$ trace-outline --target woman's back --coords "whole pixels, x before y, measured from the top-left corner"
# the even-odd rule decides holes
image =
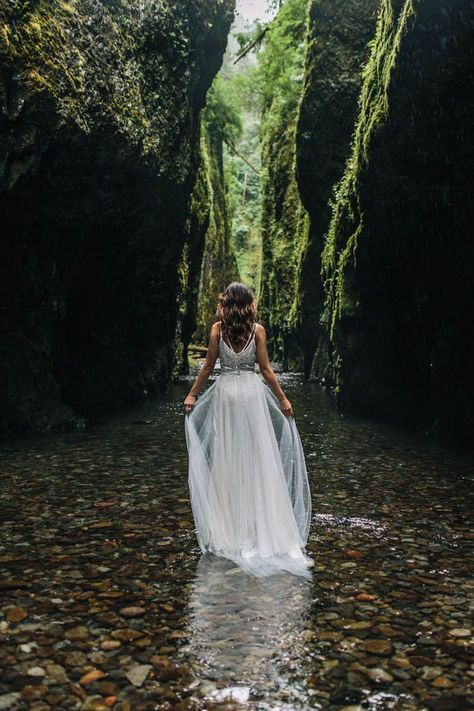
[[[242,349],[236,352],[231,345],[227,343],[222,334],[222,330],[220,328],[219,349],[220,366],[222,370],[233,370],[240,371],[255,370],[256,352],[256,324],[254,324],[247,342]]]

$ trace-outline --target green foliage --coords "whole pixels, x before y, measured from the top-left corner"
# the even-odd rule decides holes
[[[272,315],[265,312],[266,296],[262,298],[261,312],[272,324],[281,321],[283,331],[288,332],[288,317],[293,298],[302,231],[304,232],[304,217],[294,176],[294,154],[295,122],[302,85],[304,64],[306,0],[287,0],[274,20],[267,27],[256,21],[249,32],[240,32],[235,36],[241,49],[253,43],[251,53],[235,63],[228,53],[208,95],[204,117],[206,130],[224,143],[223,170],[227,216],[231,230],[231,249],[235,251],[240,278],[251,286],[257,295],[262,292],[262,199],[268,204],[263,206],[263,229],[275,242],[273,267],[267,262],[263,275],[276,299],[268,308],[273,309]],[[271,178],[262,167],[262,151],[265,165],[271,161]],[[269,205],[269,193],[273,193],[273,205]],[[277,152],[271,149],[274,145],[279,147]],[[285,216],[280,223],[281,211]]]
[[[255,80],[259,88],[263,113],[261,129],[262,145],[262,238],[262,275],[259,302],[261,316],[268,330],[268,341],[270,354],[283,362],[284,367],[298,364],[299,356],[294,347],[294,327],[299,265],[308,227],[308,216],[301,203],[295,175],[295,148],[296,122],[302,89],[306,43],[306,0],[287,0],[267,32],[263,49],[259,54],[259,62]]]
[[[251,286],[257,293],[259,284],[260,266],[260,233],[259,229],[260,213],[260,137],[259,133],[260,119],[260,104],[255,94],[256,86],[254,79],[255,67],[244,60],[235,65],[229,52],[225,57],[221,71],[216,77],[209,92],[203,117],[205,126],[209,134],[223,142],[223,178],[229,229],[229,244],[237,259],[240,278]],[[242,35],[242,42],[246,43],[246,38]]]
[[[239,278],[238,270],[231,241],[229,215],[225,189],[222,159],[223,144],[222,135],[219,129],[216,134],[211,126],[204,120],[202,124],[200,174],[205,185],[196,184],[193,201],[195,211],[209,208],[209,219],[206,231],[198,298],[197,328],[194,339],[206,344],[210,328],[215,319],[215,313],[218,293],[223,290],[228,283]]]
[[[245,127],[245,131],[236,143],[238,154],[228,147],[224,153],[225,178],[227,189],[227,196],[230,216],[232,221],[232,239],[242,280],[250,285],[258,294],[260,271],[260,257],[261,245],[259,224],[261,212],[260,195],[260,175],[247,164],[249,163],[260,171],[260,154],[259,123],[258,116],[255,112],[245,111],[242,116]],[[248,163],[243,160],[241,156],[245,157]]]
[[[232,87],[222,74],[218,74],[214,80],[211,88],[208,93],[204,113],[204,120],[209,130],[220,137],[226,143],[233,144],[242,133],[241,105],[235,92],[232,91]]]
[[[240,52],[251,45],[253,51],[259,49],[263,40],[266,26],[262,24],[259,20],[256,20],[250,30],[238,32],[234,35],[240,47]]]
[[[333,213],[322,256],[322,273],[326,294],[326,306],[330,340],[334,340],[336,325],[341,318],[353,308],[354,300],[350,293],[350,279],[347,274],[356,266],[358,241],[364,227],[364,217],[359,203],[358,184],[361,172],[367,166],[369,146],[376,133],[387,119],[389,107],[388,92],[392,75],[399,55],[401,38],[408,28],[408,23],[414,12],[412,2],[408,0],[398,18],[395,16],[393,2],[386,0],[382,4],[374,39],[371,43],[371,55],[363,71],[363,82],[360,99],[360,109],[353,136],[352,153],[340,183],[334,188]]]
[[[299,103],[304,75],[304,64],[306,45],[306,20],[307,0],[286,0],[265,36],[264,47],[258,56],[258,68],[255,79],[260,92],[263,109],[267,110],[271,105],[279,107],[282,112],[293,110]]]

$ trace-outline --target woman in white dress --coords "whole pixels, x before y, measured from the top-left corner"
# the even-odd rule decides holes
[[[271,367],[267,353],[265,327],[255,322],[256,306],[252,291],[241,282],[232,282],[220,296],[216,315],[219,319],[211,328],[206,359],[184,402],[186,439],[189,461],[189,487],[197,538],[201,551],[228,558],[244,570],[258,576],[266,576],[283,570],[311,578],[310,568],[314,562],[305,552],[311,520],[311,497],[303,450],[290,402],[286,397]],[[220,374],[196,401],[197,396],[213,371],[218,356],[220,360]],[[261,379],[255,369],[255,362],[260,366]]]

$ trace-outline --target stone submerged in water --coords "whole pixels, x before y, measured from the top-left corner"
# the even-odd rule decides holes
[[[23,687],[20,693],[23,700],[31,703],[39,699],[40,699],[48,693],[49,687],[45,685],[41,684],[39,685],[27,685]]]
[[[120,647],[122,643],[118,640],[105,640],[100,643],[100,648],[105,651],[109,651],[117,649]]]
[[[471,637],[472,633],[471,629],[465,628],[454,628],[449,630],[449,634],[452,636],[459,638],[466,638]]]
[[[6,694],[0,695],[0,711],[5,711],[12,708],[17,704],[20,699],[20,692],[13,692]]]
[[[32,667],[27,670],[27,674],[33,677],[43,677],[47,674],[44,668],[37,666],[33,666],[35,667]]]
[[[110,711],[110,706],[102,696],[98,695],[91,695],[93,696],[86,697],[80,707],[80,711]]]
[[[88,628],[84,626],[78,626],[69,629],[65,631],[65,638],[74,641],[80,641],[87,640],[90,636],[90,632]]]
[[[79,679],[79,683],[82,687],[100,679],[103,678],[107,675],[104,671],[98,669],[94,669],[89,671],[85,674]]]
[[[136,665],[132,667],[126,672],[126,676],[133,685],[139,687],[143,684],[153,666],[154,665],[148,664],[144,664],[142,665]]]
[[[8,609],[5,615],[5,619],[9,622],[14,622],[12,623],[20,622],[28,617],[28,611],[20,607],[14,607],[9,609]]]
[[[394,677],[389,673],[385,670],[381,668],[374,667],[366,670],[365,673],[367,677],[376,683],[390,683],[393,681]]]
[[[372,639],[367,641],[361,646],[364,650],[372,654],[386,656],[391,654],[393,647],[391,641],[384,639]]]
[[[129,617],[138,617],[143,615],[146,613],[146,609],[142,607],[134,606],[128,606],[130,607],[125,607],[119,610],[119,612],[122,616]]]
[[[450,679],[447,677],[443,675],[442,675],[433,679],[431,683],[433,687],[442,689],[446,689],[450,688],[454,686],[454,682]]]

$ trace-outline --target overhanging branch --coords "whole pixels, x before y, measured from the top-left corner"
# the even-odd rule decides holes
[[[260,178],[260,173],[250,162],[250,161],[237,150],[234,144],[229,141],[226,140],[225,142],[229,149],[245,162]]]

